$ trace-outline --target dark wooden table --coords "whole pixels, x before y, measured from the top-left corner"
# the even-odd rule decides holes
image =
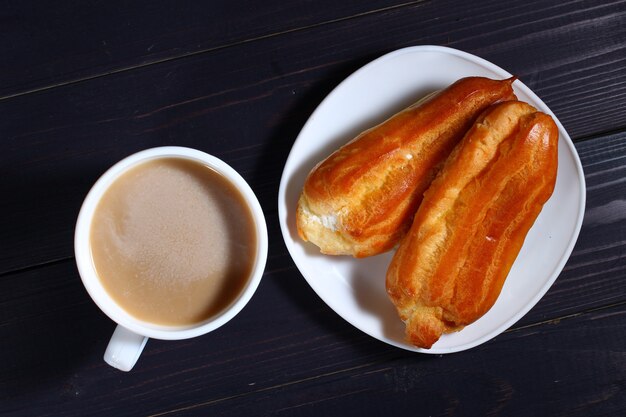
[[[0,11],[0,415],[87,415],[247,415],[626,416],[626,1],[408,1],[242,1],[200,2],[62,2],[4,1]],[[527,315],[500,336],[471,350],[445,356],[411,353],[377,341],[346,323],[313,292],[291,260],[278,227],[277,202],[279,179],[290,148],[310,113],[340,81],[369,61],[398,48],[427,44],[444,45],[476,54],[518,75],[557,115],[573,139],[584,166],[587,185],[587,208],[581,235],[567,265],[549,292]],[[211,153],[231,164],[251,184],[266,212],[270,241],[267,269],[254,298],[236,319],[211,334],[185,341],[150,340],[133,372],[124,373],[107,366],[101,358],[115,325],[90,300],[80,281],[73,257],[74,225],[81,202],[96,178],[115,162],[138,150],[161,145],[189,146]]]

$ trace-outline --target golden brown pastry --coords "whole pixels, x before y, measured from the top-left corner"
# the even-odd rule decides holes
[[[296,219],[298,232],[302,239],[314,243],[325,254],[363,257],[382,253],[392,248],[407,231],[424,192],[436,174],[442,163],[482,111],[495,102],[516,98],[511,85],[515,78],[499,81],[478,77],[470,77],[459,80],[443,91],[398,113],[379,125],[362,133],[316,166],[308,176],[298,202]]]
[[[500,293],[503,284],[528,232],[545,203],[553,192],[557,170],[558,129],[551,117],[522,102],[512,101],[491,106],[477,121],[452,153],[437,177],[426,192],[409,231],[392,259],[386,278],[387,291],[406,327],[407,338],[414,346],[429,348],[445,333],[457,330],[479,318],[491,308]]]

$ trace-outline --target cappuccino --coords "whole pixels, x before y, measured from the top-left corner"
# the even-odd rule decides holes
[[[252,213],[244,198],[231,182],[219,173],[199,162],[181,157],[163,157],[140,163],[117,178],[104,194],[99,202],[92,220],[90,232],[90,247],[92,259],[98,277],[106,291],[129,314],[142,321],[169,326],[188,326],[200,323],[218,314],[232,303],[239,295],[249,279],[256,261],[257,239]]]

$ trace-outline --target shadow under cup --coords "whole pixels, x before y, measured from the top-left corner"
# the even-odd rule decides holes
[[[263,273],[267,257],[267,229],[263,213],[257,198],[245,180],[231,167],[217,158],[197,150],[180,147],[162,147],[145,150],[127,157],[110,168],[94,185],[86,197],[78,217],[75,234],[75,252],[77,265],[83,284],[94,301],[102,311],[118,324],[104,358],[109,364],[122,370],[130,370],[138,358],[148,337],[168,340],[185,339],[201,335],[216,329],[232,319],[249,301],[257,288]],[[168,161],[192,161],[205,166],[218,173],[237,191],[250,213],[253,225],[255,239],[254,260],[250,263],[249,274],[233,293],[227,295],[227,300],[202,321],[179,324],[163,324],[139,319],[124,309],[106,289],[97,274],[90,244],[94,215],[105,193],[116,186],[117,180],[129,173],[134,172],[134,168],[151,162]],[[178,204],[188,204],[179,200]]]

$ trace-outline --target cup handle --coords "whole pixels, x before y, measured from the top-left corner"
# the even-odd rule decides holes
[[[110,340],[104,355],[104,361],[111,366],[126,372],[131,370],[137,361],[147,342],[148,338],[130,331],[118,324]]]

